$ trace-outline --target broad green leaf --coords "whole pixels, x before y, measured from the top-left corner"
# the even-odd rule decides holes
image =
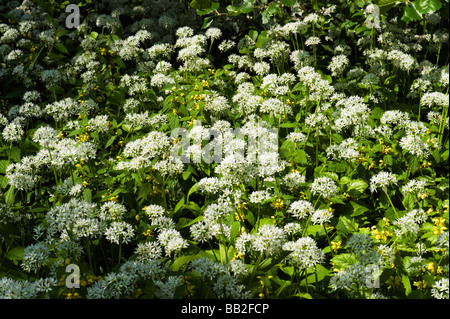
[[[281,3],[285,6],[293,6],[296,2],[296,0],[281,0]]]
[[[415,3],[415,7],[417,11],[423,15],[426,14],[435,12],[441,8],[442,7],[442,3],[438,0],[417,0],[413,3]]]
[[[366,205],[360,202],[352,201],[351,200],[350,204],[353,209],[353,213],[351,215],[352,217],[356,216],[361,215],[370,210]]]
[[[192,8],[199,9],[199,10],[206,9],[211,7],[212,1],[210,0],[195,0],[191,1],[190,5]]]
[[[356,190],[362,193],[366,190],[369,185],[368,184],[368,183],[362,180],[358,179],[359,180],[352,180],[352,181],[348,183],[347,188],[348,191],[355,190]]]
[[[181,256],[176,259],[173,263],[171,267],[171,270],[174,271],[179,271],[179,269],[185,265],[193,260],[197,259],[199,257],[196,255],[189,255],[185,256]]]
[[[8,160],[0,160],[0,174],[6,174],[6,171],[9,164]]]
[[[9,181],[8,178],[2,175],[0,175],[0,188],[6,188],[8,184]]]
[[[402,282],[405,288],[405,295],[408,296],[411,292],[412,291],[411,284],[410,280],[408,276],[404,274],[402,274],[401,279],[402,277]]]
[[[334,268],[339,269],[345,269],[349,267],[358,262],[355,256],[351,254],[347,253],[343,253],[335,256],[331,259],[331,262],[334,266]]]
[[[15,263],[16,266],[20,260],[22,260],[23,257],[24,247],[20,246],[17,246],[8,251],[8,253],[4,256]]]
[[[15,186],[13,185],[11,185],[7,192],[5,194],[5,203],[9,206],[13,206],[15,199]]]
[[[423,17],[421,13],[417,10],[414,3],[412,2],[407,6],[405,7],[403,16],[402,16],[401,20],[408,23],[408,22],[421,20]]]
[[[358,230],[359,225],[354,220],[350,220],[350,219],[344,216],[340,216],[339,219],[338,223],[336,226],[336,230],[340,233],[344,235],[347,235],[353,232],[357,232]]]
[[[374,2],[376,3],[375,4],[379,6],[380,7],[392,5],[397,3],[401,1],[397,0],[379,0]],[[405,2],[404,0],[403,2]]]

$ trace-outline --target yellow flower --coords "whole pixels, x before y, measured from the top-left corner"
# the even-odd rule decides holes
[[[431,274],[435,274],[436,270],[435,271],[435,266],[434,262],[431,262],[426,265],[426,269],[428,269],[429,270]]]
[[[436,235],[438,235],[444,232],[444,231],[448,228],[444,226],[446,220],[444,218],[440,217],[437,217],[432,219],[435,225],[433,229],[433,233]]]
[[[418,290],[422,290],[426,288],[427,286],[427,284],[425,280],[420,281],[414,282],[414,285],[418,287],[417,288]]]
[[[143,234],[144,236],[148,236],[149,237],[153,236],[150,230],[151,229],[147,229]]]
[[[388,282],[389,286],[390,286],[394,288],[398,287],[400,284],[400,278],[397,276],[393,276],[391,275],[388,280]]]
[[[78,141],[78,142],[82,143],[90,140],[90,138],[89,134],[85,132],[86,133],[84,133],[77,137]]]
[[[284,203],[282,199],[281,198],[277,198],[273,203],[272,201],[272,207],[276,209],[282,209],[284,207]]]
[[[341,248],[342,241],[335,242],[333,241],[332,240],[331,245],[332,250],[336,252],[337,250]]]

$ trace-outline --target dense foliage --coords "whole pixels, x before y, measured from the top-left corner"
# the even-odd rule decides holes
[[[225,0],[151,0],[77,1],[81,24],[74,29],[67,25],[69,1],[24,0],[0,4],[0,298],[448,298],[449,206],[449,91],[448,0],[389,1]],[[223,150],[219,160],[209,161],[210,150]],[[80,269],[79,277],[72,276],[72,270]]]

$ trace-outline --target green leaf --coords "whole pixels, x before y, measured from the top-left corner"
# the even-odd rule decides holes
[[[254,5],[256,0],[244,0],[244,4],[239,7],[239,11],[240,11],[245,14],[248,13],[249,13],[254,9]]]
[[[115,140],[117,136],[115,135],[110,138],[109,139],[105,145],[105,148],[109,147],[114,141]]]
[[[416,172],[419,167],[419,158],[416,156],[411,156],[409,163],[411,170],[412,173]]]
[[[21,158],[21,149],[17,147],[12,147],[11,149],[7,149],[7,151],[6,151],[9,157],[16,162],[19,162]]]
[[[407,23],[413,21],[417,21],[422,19],[423,17],[421,13],[417,10],[414,3],[412,2],[406,7],[405,7],[403,16],[402,16],[401,20]]]
[[[24,247],[20,246],[17,246],[12,249],[8,251],[8,252],[5,256],[10,260],[14,262],[15,265],[17,265],[20,260],[22,260],[23,257]]]
[[[400,1],[398,0],[378,0],[380,1],[375,1],[375,4],[379,6],[380,7],[382,7],[392,5]]]
[[[5,203],[9,206],[13,206],[15,198],[15,186],[13,185],[11,185],[7,192],[5,194]]]
[[[414,209],[415,205],[415,196],[413,194],[409,194],[405,196],[402,202],[405,207],[407,210],[411,210]]]
[[[296,0],[281,0],[281,3],[285,6],[289,6],[289,7],[294,5],[296,2]]]
[[[370,210],[366,205],[360,202],[355,201],[351,201],[349,204],[352,206],[353,212],[351,215],[352,217],[360,215]]]
[[[239,221],[235,221],[232,225],[230,231],[230,239],[233,243],[234,241],[234,240],[238,234],[241,228],[241,223]]]
[[[198,258],[198,256],[196,255],[189,255],[185,256],[182,256],[177,258],[173,263],[171,267],[171,270],[174,271],[179,271],[179,269],[185,265],[193,260]]]
[[[83,199],[88,202],[91,202],[92,200],[92,193],[90,189],[89,188],[85,188],[83,191]]]
[[[410,279],[409,278],[406,274],[402,274],[402,282],[405,288],[405,295],[408,296],[411,292],[412,291]]]
[[[6,188],[8,186],[8,182],[9,182],[8,178],[2,175],[0,175],[0,188]]]
[[[347,253],[345,253],[338,255],[334,256],[331,260],[331,262],[334,266],[334,268],[341,269],[345,269],[358,262],[355,256],[351,254]]]
[[[336,226],[336,230],[340,233],[344,235],[347,235],[353,232],[357,232],[358,230],[359,225],[354,220],[350,220],[350,219],[344,216],[341,216],[340,215],[338,224]]]
[[[441,8],[442,7],[442,3],[438,0],[417,0],[413,3],[415,3],[415,7],[417,11],[423,15],[426,14],[435,12]]]
[[[212,1],[210,0],[195,0],[191,1],[190,5],[192,8],[199,9],[199,10],[206,9],[211,7]]]
[[[6,171],[9,164],[8,160],[0,160],[0,174],[6,174]]]
[[[276,14],[280,12],[281,11],[280,4],[276,2],[274,3],[272,3],[267,9],[268,12],[272,14]]]
[[[54,45],[57,50],[65,54],[69,54],[69,52],[65,46],[60,42],[58,42]]]
[[[359,180],[352,180],[352,181],[348,183],[347,188],[348,191],[355,190],[356,190],[362,193],[366,190],[369,185],[368,184],[368,183],[362,180],[358,179]]]
[[[207,28],[211,25],[213,21],[213,17],[206,17],[203,22],[202,29],[206,29]]]

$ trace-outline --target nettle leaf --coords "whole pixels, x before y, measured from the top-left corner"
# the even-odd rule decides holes
[[[353,254],[345,253],[335,256],[331,259],[331,262],[334,266],[334,268],[339,269],[345,269],[349,267],[358,262],[356,258]]]

